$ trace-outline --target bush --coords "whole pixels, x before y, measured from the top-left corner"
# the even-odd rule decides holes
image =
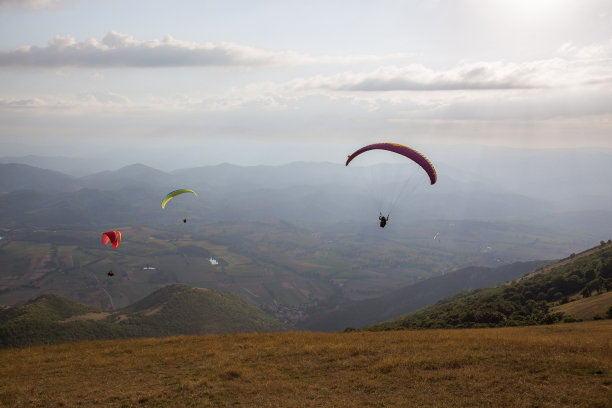
[[[567,315],[563,317],[563,322],[566,323],[580,322],[583,320],[581,319],[571,315]]]

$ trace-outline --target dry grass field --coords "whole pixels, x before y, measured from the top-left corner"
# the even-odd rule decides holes
[[[598,315],[601,317],[605,317],[607,311],[612,305],[612,292],[607,292],[597,295],[560,305],[553,308],[553,312],[562,312],[568,315],[572,315],[584,320],[593,320],[594,316]]]
[[[44,347],[0,350],[0,405],[4,407],[197,407],[215,406],[272,407],[612,407],[612,320],[549,326],[491,329],[329,333],[298,332],[278,334],[211,335],[154,339],[88,342]]]

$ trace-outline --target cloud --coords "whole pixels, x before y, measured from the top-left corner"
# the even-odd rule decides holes
[[[346,64],[402,58],[407,54],[393,54],[385,56],[364,55],[352,56],[312,56],[291,51],[270,51],[259,48],[227,42],[221,42],[217,44],[192,42],[178,40],[169,35],[160,40],[141,41],[126,33],[111,31],[100,42],[93,38],[78,43],[72,35],[56,35],[46,47],[30,46],[23,46],[9,52],[0,52],[0,67],[36,67],[40,68],[61,67],[105,68],[120,67],[199,67],[226,66],[251,67],[277,65],[333,64]]]
[[[10,115],[15,114],[24,113],[28,115],[37,116],[65,114],[79,114],[87,112],[93,114],[113,111],[117,114],[121,114],[127,110],[134,111],[140,109],[152,109],[155,104],[144,105],[136,103],[126,96],[116,93],[108,91],[101,91],[99,92],[88,92],[69,97],[55,96],[48,96],[24,98],[0,98],[0,112],[6,113]]]
[[[570,42],[564,44],[557,50],[561,55],[565,57],[581,59],[608,59],[612,58],[612,38],[606,42],[599,44],[594,44],[586,46],[579,46]]]
[[[464,65],[445,70],[435,70],[415,64],[402,67],[394,66],[384,66],[370,72],[362,73],[347,72],[333,75],[296,79],[285,85],[296,90],[321,89],[355,92],[422,91],[467,91],[490,90],[512,90],[574,86],[594,84],[611,83],[612,61],[596,62],[571,61],[558,58],[524,63],[482,62]]]
[[[98,72],[96,72],[88,76],[88,79],[91,81],[103,81],[105,77],[104,76],[104,75]]]
[[[366,92],[389,91],[434,91],[488,89],[511,89],[530,88],[538,86],[528,68],[497,63],[480,63],[460,67],[444,71],[435,71],[420,65],[411,65],[403,67],[391,66],[380,67],[372,72],[364,73],[343,73],[330,76],[320,76],[305,80],[294,81],[293,85],[296,89],[303,88],[320,88],[341,91],[362,91]]]
[[[0,11],[5,10],[19,9],[24,10],[57,10],[65,8],[70,6],[75,2],[71,0],[0,0]]]

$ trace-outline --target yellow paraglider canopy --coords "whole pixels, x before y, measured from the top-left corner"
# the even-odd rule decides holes
[[[173,198],[178,195],[186,193],[191,193],[195,195],[197,198],[197,194],[195,191],[188,189],[179,189],[171,192],[163,199],[162,204],[162,208],[165,208],[166,203]]]

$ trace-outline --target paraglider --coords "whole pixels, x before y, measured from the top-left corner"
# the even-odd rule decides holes
[[[395,143],[376,143],[365,146],[357,150],[347,157],[346,166],[357,157],[366,152],[374,150],[380,150],[398,154],[411,160],[419,166],[427,175],[431,185],[435,184],[437,180],[437,174],[433,165],[427,157],[410,147]],[[382,210],[379,214],[380,227],[384,228],[389,220],[390,208],[387,208],[389,215],[385,216],[382,215]],[[406,183],[401,189],[400,193],[393,198],[391,207],[396,204],[399,199],[399,194],[405,190]]]
[[[389,218],[389,216],[385,217],[384,215],[383,217],[381,212],[379,216],[380,223],[380,227],[383,228],[385,227],[387,222]]]
[[[361,154],[368,151],[377,149],[390,151],[404,156],[416,162],[428,175],[432,185],[436,183],[437,179],[436,171],[433,165],[429,160],[429,159],[417,151],[409,147],[394,143],[377,143],[362,147],[349,156],[346,162],[346,167],[354,159]]]
[[[182,194],[187,193],[191,193],[195,195],[197,198],[197,194],[195,191],[188,189],[179,189],[171,192],[167,194],[167,196],[163,199],[162,204],[162,208],[164,208],[168,201],[169,201],[176,196]]]
[[[102,242],[104,246],[110,242],[111,243],[113,248],[117,248],[119,245],[121,241],[121,232],[119,231],[107,231],[102,234]]]
[[[197,198],[197,194],[195,191],[188,189],[179,189],[171,192],[167,194],[167,195],[162,201],[162,209],[164,209],[167,203],[173,198],[178,195],[186,193],[191,193],[195,195]],[[184,224],[185,223],[187,222],[187,218],[183,218],[182,220]]]

